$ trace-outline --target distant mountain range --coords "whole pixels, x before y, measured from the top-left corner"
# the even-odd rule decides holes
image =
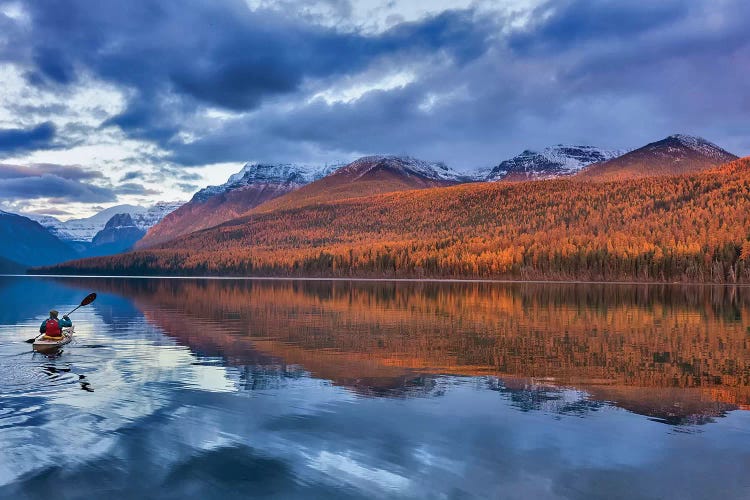
[[[557,145],[546,148],[540,152],[526,150],[514,158],[502,162],[490,170],[484,180],[491,181],[515,181],[536,180],[573,175],[577,173],[586,166],[615,158],[623,154],[622,151],[600,149],[592,146],[575,146]]]
[[[109,255],[122,252],[130,249],[146,234],[145,230],[137,225],[130,213],[121,213],[113,216],[106,224],[104,228],[95,235],[91,242],[91,244],[85,252],[85,256],[94,256]]]
[[[0,258],[4,259],[7,266],[12,266],[7,261],[26,267],[32,266],[49,265],[76,258],[78,254],[69,246],[60,240],[37,222],[22,216],[0,211],[0,239],[3,243],[0,247]]]
[[[144,207],[132,205],[119,205],[105,209],[90,217],[63,221],[51,216],[28,214],[20,214],[37,221],[61,240],[71,242],[91,242],[97,233],[102,230],[112,217],[119,214],[129,214],[133,220],[134,224],[145,231],[156,224],[168,214],[180,207],[185,202],[159,202],[149,207]]]
[[[53,264],[77,258],[108,255],[129,250],[145,234],[147,229],[159,222],[163,216],[178,207],[182,202],[161,202],[149,207],[142,207],[130,205],[120,205],[106,209],[89,218],[70,220],[64,222],[50,216],[31,215],[27,216],[0,211],[0,237],[11,243],[0,247],[0,273],[17,272],[28,267]]]
[[[587,191],[578,181],[620,181],[654,176],[696,174],[735,159],[734,155],[701,138],[681,135],[674,135],[626,153],[587,146],[555,145],[536,152],[528,150],[490,169],[464,175],[439,162],[429,162],[405,156],[367,156],[345,165],[310,166],[286,164],[247,164],[224,184],[205,188],[197,192],[189,202],[170,212],[157,224],[152,223],[175,207],[163,205],[159,211],[117,206],[109,213],[67,225],[48,223],[51,231],[80,237],[91,234],[91,228],[112,212],[125,209],[131,219],[120,216],[91,239],[106,243],[97,250],[92,242],[78,253],[82,256],[107,254],[134,248],[141,250],[152,248],[201,252],[202,244],[212,249],[219,240],[223,252],[234,253],[241,250],[232,241],[247,241],[247,231],[267,231],[254,237],[270,241],[277,236],[285,238],[285,244],[296,241],[301,249],[313,244],[304,238],[287,234],[291,227],[289,217],[302,217],[292,225],[299,230],[306,226],[304,211],[326,206],[330,212],[331,232],[323,231],[311,248],[340,241],[336,233],[337,214],[347,212],[350,206],[362,206],[361,220],[387,226],[381,216],[363,207],[392,192],[396,198],[417,196],[411,192],[430,190],[447,197],[453,192],[438,189],[459,185],[485,184],[570,178],[569,191]],[[414,215],[407,222],[410,226],[422,224],[441,214],[432,212]],[[445,237],[461,231],[456,222],[445,221]],[[521,210],[525,200],[521,197],[516,206],[498,198],[506,210]],[[401,235],[378,231],[384,241],[399,241]],[[254,221],[276,219],[276,225],[258,226]],[[256,253],[256,248],[252,238],[242,251]],[[157,213],[143,224],[144,213]],[[232,229],[230,241],[226,231],[222,226]],[[139,238],[139,230],[148,231],[143,238]],[[489,235],[476,234],[481,240]],[[436,199],[435,207],[442,204]]]
[[[294,192],[259,206],[258,210],[267,211],[296,208],[300,206],[318,203],[326,203],[338,200],[351,199],[390,192],[448,186],[465,182],[469,182],[471,178],[463,175],[440,162],[429,162],[409,157],[389,156],[367,156],[340,168],[331,174],[307,185]]]
[[[206,188],[198,192],[191,201],[167,216],[163,221],[152,228],[135,248],[147,248],[193,232],[214,226],[243,215],[253,208],[261,206],[268,210],[293,206],[313,200],[328,201],[394,191],[442,186],[470,181],[470,177],[461,174],[438,162],[427,162],[408,157],[386,156],[369,156],[346,165],[338,164],[317,167],[290,165],[246,164],[239,173],[232,175],[225,184]]]
[[[56,267],[51,272],[97,274],[179,274],[405,278],[426,277],[628,281],[691,281],[725,283],[750,282],[750,157],[691,174],[631,178],[606,182],[583,182],[574,176],[546,181],[465,183],[365,195],[356,189],[340,199],[322,202],[315,184],[330,182],[331,176],[307,185],[312,196],[305,201],[300,195],[305,187],[250,211],[244,216],[161,244],[152,249],[95,259],[87,259]],[[352,180],[370,168],[355,168],[340,175]],[[387,167],[385,179],[390,181],[394,171]],[[407,176],[399,171],[401,182]]]
[[[135,246],[140,249],[151,247],[188,234],[215,226],[246,214],[257,207],[262,211],[289,209],[317,202],[322,203],[388,192],[444,186],[467,182],[540,180],[575,175],[592,165],[597,165],[622,156],[624,152],[587,146],[555,145],[538,152],[527,150],[489,170],[462,174],[439,162],[429,162],[409,157],[389,156],[371,156],[362,158],[346,165],[341,164],[318,167],[284,164],[247,164],[222,185],[208,187],[196,193],[191,201],[173,212],[152,228]],[[692,144],[695,149],[694,157],[713,154],[713,145],[702,139],[683,136],[672,137],[682,137],[687,149]],[[669,140],[663,147],[652,148],[650,155],[657,160],[668,155],[674,148]],[[704,168],[717,165],[735,157],[724,152],[701,164]]]
[[[138,248],[149,247],[192,232],[211,227],[236,217],[265,202],[293,191],[309,183],[322,178],[339,168],[340,164],[321,167],[287,164],[276,165],[253,163],[244,166],[240,172],[231,176],[226,183],[216,186],[210,186],[197,192],[189,202],[181,206],[166,216],[164,221],[152,228],[138,244]]]

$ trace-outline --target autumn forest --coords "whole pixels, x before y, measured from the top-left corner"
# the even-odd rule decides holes
[[[743,159],[698,174],[643,178],[609,182],[594,182],[573,178],[531,182],[479,183],[406,191],[270,210],[256,209],[243,217],[142,251],[64,264],[43,272],[107,274],[242,275],[415,278],[423,277],[546,280],[666,281],[729,283],[750,282],[750,159]]]

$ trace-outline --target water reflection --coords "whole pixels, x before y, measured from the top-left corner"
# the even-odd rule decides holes
[[[748,290],[704,287],[595,287],[589,286],[177,280],[62,279],[3,281],[0,277],[0,298],[19,293],[44,299],[6,313],[0,332],[6,342],[0,345],[0,498],[40,498],[64,491],[64,497],[223,498],[278,496],[296,498],[435,497],[520,498],[741,497],[748,489],[750,411],[733,411],[748,404]],[[50,304],[64,310],[91,290],[100,294],[96,303],[75,315],[77,338],[60,357],[52,359],[30,353],[24,331],[36,328]],[[94,392],[82,390],[82,379]]]
[[[97,287],[130,298],[147,320],[202,355],[219,356],[236,365],[299,365],[317,377],[370,395],[412,394],[427,391],[434,374],[491,375],[525,379],[581,388],[600,401],[612,401],[625,408],[669,422],[696,421],[750,404],[750,290],[746,288],[705,287],[432,283],[395,283],[174,280],[98,280],[73,280],[81,287]]]

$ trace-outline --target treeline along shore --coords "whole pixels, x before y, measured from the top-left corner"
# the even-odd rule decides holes
[[[243,217],[142,250],[106,257],[80,260],[31,270],[35,273],[64,274],[421,278],[439,278],[750,283],[750,159],[745,158],[696,174],[642,178],[608,182],[594,182],[571,178],[530,182],[473,183],[322,202],[302,206],[264,210],[262,205]]]

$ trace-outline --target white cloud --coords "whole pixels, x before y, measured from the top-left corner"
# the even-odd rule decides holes
[[[26,24],[30,19],[28,13],[21,2],[9,2],[0,5],[0,13],[19,23]]]
[[[27,154],[3,158],[3,162],[21,165],[44,163],[79,165],[101,172],[116,185],[123,172],[132,168],[134,163],[153,171],[166,162],[161,160],[166,154],[152,143],[129,138],[121,131],[114,127],[101,128],[102,122],[125,110],[126,100],[125,92],[114,86],[83,75],[75,85],[65,89],[57,87],[37,87],[26,84],[23,68],[12,64],[0,64],[0,79],[3,83],[3,89],[0,93],[0,129],[30,127],[43,122],[52,122],[56,128],[58,148],[34,151]],[[144,188],[161,192],[159,198],[168,201],[186,199],[186,194],[177,186],[178,180],[161,181],[155,182],[144,182]],[[65,203],[57,207],[78,216],[88,216],[101,207],[83,203]],[[6,207],[27,210],[45,209],[46,200],[24,201],[5,200]],[[152,196],[123,195],[109,206],[121,203],[151,204],[155,201]],[[213,180],[218,178],[211,168],[203,178]],[[219,168],[220,176],[224,175],[226,168]]]
[[[351,78],[343,78],[341,82],[332,85],[314,94],[307,102],[311,102],[317,99],[323,99],[327,104],[342,103],[350,103],[360,98],[368,92],[379,90],[384,91],[392,90],[404,87],[416,80],[418,76],[413,72],[408,70],[406,71],[398,71],[378,77],[369,73]]]
[[[515,15],[518,23],[528,21],[527,14],[536,6],[544,2],[541,0],[432,0],[428,1],[408,0],[308,0],[301,6],[295,0],[245,0],[251,9],[275,9],[287,11],[294,10],[296,14],[310,17],[322,25],[373,34],[381,32],[403,22],[415,22],[448,10],[475,9],[481,14],[496,12]]]

